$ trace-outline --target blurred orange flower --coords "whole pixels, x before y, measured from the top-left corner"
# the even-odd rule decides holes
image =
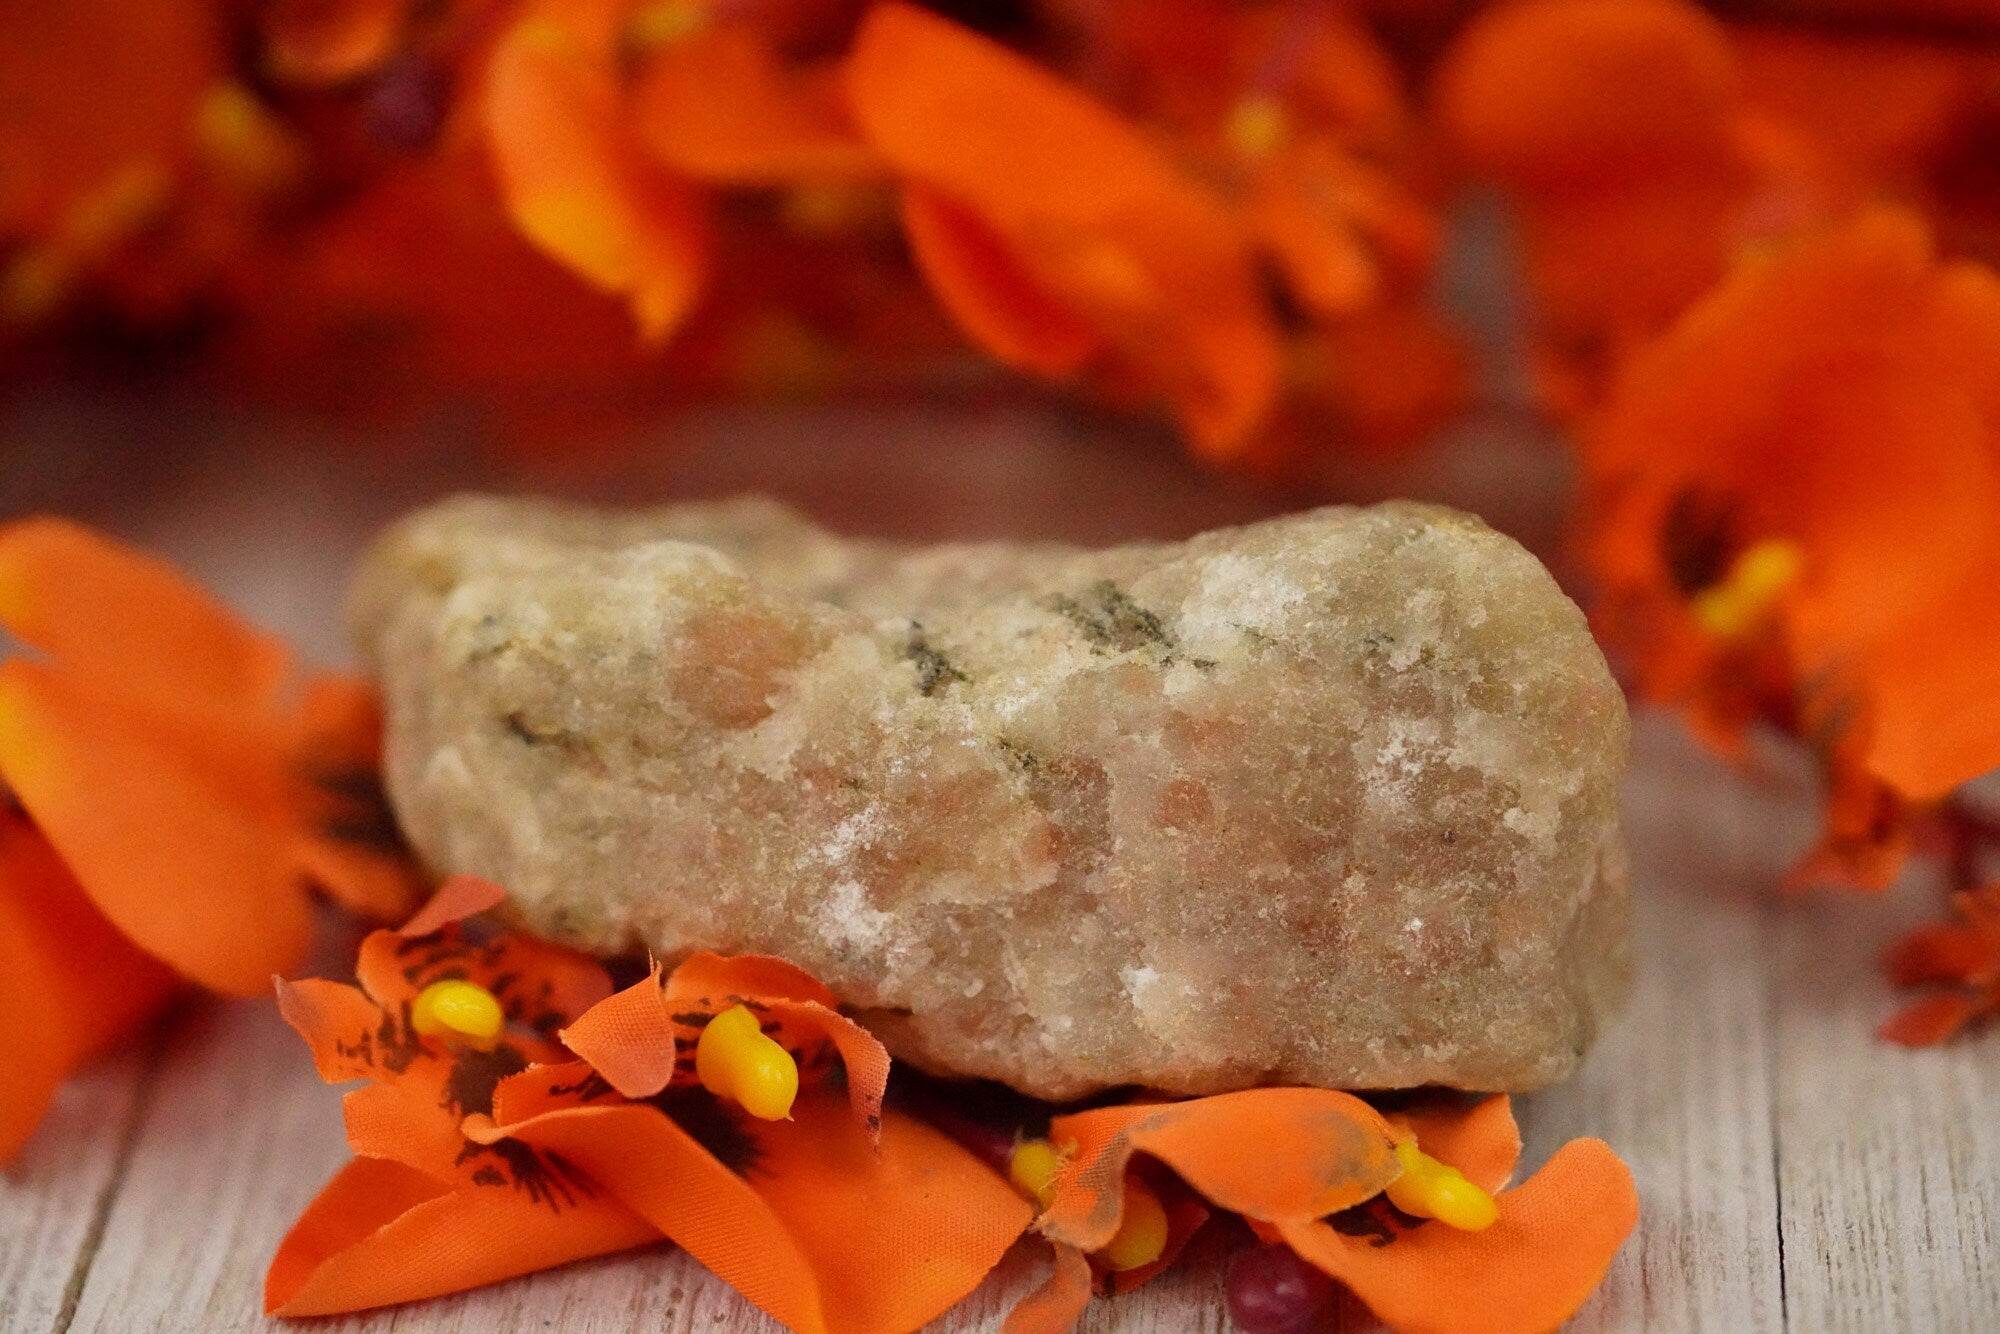
[[[0,662],[0,778],[18,810],[6,839],[13,952],[47,958],[6,975],[5,1020],[31,1044],[47,1033],[45,1079],[7,1082],[0,1160],[17,1149],[62,1075],[170,992],[169,971],[214,990],[251,995],[304,958],[312,928],[309,888],[321,889],[355,912],[380,918],[403,911],[416,886],[378,792],[379,723],[372,694],[359,681],[300,671],[287,648],[241,623],[171,569],[63,520],[31,518],[0,529],[0,625],[37,653]],[[157,960],[93,991],[65,982],[43,989],[28,979],[103,966],[89,944],[117,936],[112,958]],[[58,1004],[74,1013],[52,1021]]]
[[[1840,857],[1854,880],[1882,884],[1901,858],[1867,855],[1901,837],[1893,803],[1870,784],[1908,801],[1930,801],[2000,763],[2000,714],[1987,680],[2000,645],[2000,387],[2000,277],[1977,264],[1938,261],[1920,218],[1884,207],[1776,253],[1753,257],[1629,366],[1585,446],[1589,558],[1604,595],[1598,623],[1609,642],[1628,653],[1641,695],[1688,710],[1725,746],[1749,721],[1765,717],[1815,742],[1836,786],[1835,829],[1850,845]]]
[[[1910,1006],[1882,1026],[1881,1036],[1908,1046],[1924,1046],[1943,1041],[1972,1022],[2000,1012],[2000,884],[1988,884],[1954,896],[1955,920],[1928,925],[1909,934],[1889,953],[1886,963],[1891,980],[1901,987],[1929,986],[1941,988]]]
[[[960,26],[909,5],[888,2],[871,8],[854,41],[846,73],[850,109],[865,138],[902,180],[904,216],[915,258],[943,302],[975,341],[1004,363],[1058,380],[1092,372],[1163,394],[1200,450],[1215,458],[1231,455],[1265,417],[1278,387],[1279,347],[1244,230],[1220,200],[1172,163],[1141,131],[1060,77]]]

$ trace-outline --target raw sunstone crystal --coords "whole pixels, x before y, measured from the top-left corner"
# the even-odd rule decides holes
[[[1417,504],[1325,509],[1172,543],[1093,551],[1047,544],[914,547],[837,538],[759,499],[612,514],[531,501],[461,498],[406,518],[367,558],[351,601],[355,633],[387,696],[387,786],[408,837],[433,867],[497,880],[532,929],[599,954],[749,952],[781,955],[823,979],[899,1058],[936,1073],[989,1077],[1052,1100],[1125,1084],[1191,1094],[1266,1083],[1525,1090],[1567,1074],[1620,992],[1627,968],[1628,894],[1615,808],[1629,731],[1623,700],[1579,613],[1533,556],[1470,517]]]

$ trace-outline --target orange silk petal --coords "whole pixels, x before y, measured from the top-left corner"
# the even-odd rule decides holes
[[[435,1062],[422,1067],[418,1076],[367,1084],[347,1092],[342,1101],[343,1125],[350,1149],[360,1157],[394,1161],[416,1169],[450,1185],[463,1174],[457,1169],[466,1140],[460,1129],[461,1116],[443,1105],[441,1071]]]
[[[1978,1014],[1978,1006],[1972,997],[1961,993],[1948,992],[1926,997],[1913,1003],[1884,1023],[1878,1030],[1878,1035],[1885,1040],[1911,1047],[1924,1047],[1938,1044],[1959,1031]]]
[[[677,1067],[677,1027],[668,1006],[657,962],[649,976],[596,1004],[560,1032],[562,1041],[620,1094],[630,1099],[644,1099],[658,1093],[672,1083]]]
[[[1433,1222],[1395,1233],[1385,1245],[1368,1236],[1347,1236],[1321,1221],[1280,1220],[1278,1233],[1302,1258],[1349,1287],[1384,1323],[1404,1334],[1541,1334],[1560,1325],[1592,1295],[1637,1219],[1638,1199],[1628,1170],[1603,1142],[1584,1138],[1565,1145],[1523,1186],[1498,1197],[1499,1220],[1483,1232],[1465,1232]]]
[[[744,1127],[756,1147],[747,1179],[732,1172],[657,1108],[631,1105],[560,1111],[504,1127],[504,1133],[559,1153],[588,1172],[752,1302],[794,1330],[854,1334],[909,1330],[950,1308],[973,1289],[1026,1227],[1031,1210],[997,1175],[947,1137],[918,1122],[892,1113],[885,1120],[879,1152],[836,1100],[805,1096],[790,1121]]]
[[[809,974],[784,960],[759,955],[725,956],[705,953],[692,956],[673,971],[665,987],[664,1006],[681,1028],[682,1043],[697,1042],[705,1019],[737,1003],[746,1003],[757,1012],[765,1028],[800,1060],[802,1077],[809,1076],[829,1044],[838,1054],[846,1070],[850,1103],[857,1118],[874,1134],[891,1064],[885,1047],[863,1028],[837,1013],[834,994]]]
[[[913,256],[940,302],[971,338],[1001,363],[1050,378],[1064,378],[1077,372],[1103,344],[1104,338],[1086,319],[1064,305],[1025,271],[1004,240],[973,211],[914,183],[902,191],[902,216]]]
[[[833,1009],[838,1003],[831,991],[805,971],[784,960],[768,956],[701,953],[690,956],[670,973],[666,987],[667,1004],[674,1013],[692,1012],[710,1015],[748,998],[781,999],[815,1003]]]
[[[646,159],[627,125],[609,48],[595,46],[596,34],[579,34],[555,19],[529,15],[504,33],[490,59],[486,97],[487,131],[507,210],[524,236],[596,287],[625,296],[644,338],[663,339],[693,307],[706,265],[708,244],[702,200],[694,189]]]
[[[1049,1136],[1058,1146],[1075,1142],[1075,1156],[1058,1181],[1056,1198],[1037,1226],[1047,1236],[1094,1252],[1112,1239],[1122,1216],[1124,1170],[1134,1152],[1158,1158],[1214,1205],[1260,1220],[1309,1220],[1343,1209],[1375,1196],[1402,1171],[1392,1151],[1396,1136],[1380,1114],[1356,1097],[1331,1090],[1273,1087],[1170,1103],[1109,1107],[1055,1118]]]
[[[1490,1194],[1500,1192],[1510,1183],[1523,1146],[1507,1095],[1493,1095],[1469,1107],[1423,1103],[1390,1116],[1391,1124],[1414,1135],[1421,1150],[1460,1172]]]
[[[288,672],[292,656],[279,641],[250,629],[214,599],[169,566],[63,519],[35,517],[0,528],[0,625],[61,663],[64,670],[82,673],[126,693],[141,692],[160,700],[206,697],[260,705],[272,701]]]
[[[1092,1270],[1083,1252],[1072,1246],[1058,1242],[1053,1244],[1054,1269],[1047,1281],[1020,1301],[1009,1314],[1003,1328],[1003,1334],[1069,1334],[1081,1317],[1093,1294]]]
[[[390,1068],[384,1063],[395,1058],[401,1039],[400,1024],[355,986],[316,977],[292,982],[279,977],[275,982],[276,999],[281,1016],[306,1041],[321,1079],[329,1083],[386,1077]]]
[[[285,842],[200,767],[130,731],[131,723],[42,665],[17,659],[0,666],[0,771],[98,906],[131,940],[196,982],[234,995],[261,992],[273,974],[289,971],[303,959],[311,937],[311,905],[292,881]]]
[[[176,984],[172,971],[133,946],[93,905],[40,834],[18,817],[0,815],[0,1029],[11,1036],[5,1078],[0,1080],[0,1166],[10,1160],[32,1134],[57,1088],[81,1061],[128,1030],[170,996]]]
[[[1380,268],[1347,218],[1334,214],[1293,176],[1274,174],[1259,186],[1250,204],[1249,216],[1258,238],[1281,266],[1288,284],[1305,307],[1324,319],[1338,319],[1370,304],[1378,297],[1382,286]]]
[[[824,71],[790,71],[765,35],[744,24],[719,24],[660,46],[641,68],[632,91],[634,124],[643,146],[664,163],[692,177],[713,182],[751,185],[867,178],[882,173],[873,153],[846,121],[835,86]]]
[[[758,1129],[762,1154],[751,1171],[751,1181],[810,1259],[819,1278],[829,1334],[867,1334],[914,1329],[954,1306],[974,1289],[1027,1227],[1033,1212],[1005,1181],[955,1141],[917,1120],[892,1113],[882,1120],[879,1148],[835,1100],[807,1097],[795,1110],[793,1121]]]
[[[496,933],[474,940],[450,927],[420,935],[391,931],[372,932],[362,943],[356,966],[357,977],[370,997],[389,1008],[413,999],[432,982],[450,979],[469,980],[494,992],[510,1023],[534,1028],[547,1039],[611,993],[610,980],[602,964],[588,955],[515,932]],[[484,896],[484,888],[440,890],[440,896],[462,892]],[[419,913],[418,921],[437,916],[429,907]]]
[[[467,875],[454,875],[443,881],[432,895],[394,934],[406,938],[416,938],[436,933],[467,918],[489,911],[505,901],[506,895],[503,888],[483,878]]]
[[[657,1109],[647,1105],[625,1104],[554,1112],[483,1131],[475,1117],[467,1125],[467,1135],[476,1140],[510,1136],[557,1153],[599,1179],[626,1204],[753,1303],[797,1332],[826,1330],[816,1277],[809,1261],[750,1184],[711,1155],[701,1144]]]
[[[658,1239],[658,1232],[607,1194],[582,1195],[559,1211],[508,1185],[451,1189],[401,1163],[365,1158],[349,1163],[330,1182],[284,1239],[266,1277],[265,1309],[268,1314],[293,1317],[353,1311],[457,1292],[587,1257],[622,1250]]]
[[[408,17],[411,0],[275,0],[260,18],[272,65],[281,78],[333,84],[367,73],[390,55]]]
[[[423,876],[403,848],[381,787],[382,719],[379,695],[369,682],[344,676],[322,675],[309,679],[294,722],[299,737],[293,746],[306,799],[305,826],[293,854],[300,871],[340,905],[368,920],[393,921],[409,913],[422,892]]]

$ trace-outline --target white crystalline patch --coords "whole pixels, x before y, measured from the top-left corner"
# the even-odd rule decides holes
[[[819,857],[832,866],[850,861],[856,850],[868,846],[883,826],[883,818],[879,805],[872,804],[840,821],[818,849]]]
[[[859,881],[845,880],[835,884],[815,916],[815,924],[822,935],[835,949],[869,952],[881,947],[893,924],[892,914],[870,908],[864,887]]]
[[[1306,602],[1307,591],[1283,573],[1272,561],[1228,552],[1205,562],[1199,586],[1184,600],[1174,628],[1181,645],[1193,656],[1219,657],[1240,643],[1244,632],[1252,631],[1277,637],[1283,633],[1296,609]]]
[[[1143,1006],[1145,994],[1160,982],[1160,973],[1149,965],[1134,966],[1129,966],[1122,970],[1121,979],[1127,991],[1132,997],[1135,1004]]]

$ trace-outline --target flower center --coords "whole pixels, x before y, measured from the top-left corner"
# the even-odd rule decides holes
[[[1797,543],[1776,538],[1759,541],[1740,553],[1721,581],[1694,594],[1689,607],[1697,622],[1713,636],[1725,640],[1742,638],[1766,620],[1780,597],[1796,583],[1804,567],[1804,554]]]
[[[419,1034],[455,1040],[482,1050],[493,1050],[505,1026],[504,1010],[497,998],[484,987],[462,980],[447,980],[431,984],[421,991],[412,1005],[411,1024]]]
[[[717,1096],[737,1102],[749,1114],[763,1120],[788,1120],[799,1087],[797,1063],[782,1045],[764,1033],[755,1014],[740,1003],[714,1016],[703,1030],[696,1049],[696,1071],[702,1085]]]
[[[1396,1208],[1416,1217],[1434,1219],[1455,1229],[1476,1232],[1491,1226],[1497,1220],[1497,1207],[1491,1195],[1455,1169],[1422,1152],[1414,1141],[1396,1144],[1395,1153],[1404,1170],[1402,1175],[1388,1185],[1385,1192]]]

